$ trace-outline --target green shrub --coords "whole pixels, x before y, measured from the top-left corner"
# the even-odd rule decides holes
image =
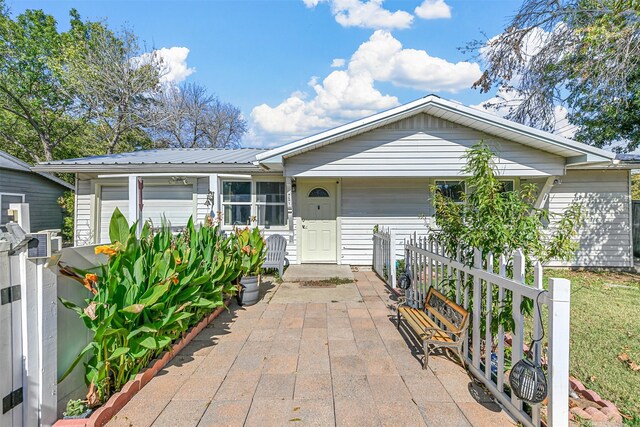
[[[461,261],[468,265],[473,265],[474,248],[480,249],[483,254],[493,253],[495,268],[501,255],[510,257],[516,249],[522,249],[525,256],[526,274],[525,281],[532,285],[535,259],[543,263],[553,259],[566,260],[573,258],[578,247],[576,240],[578,229],[582,221],[582,206],[577,203],[571,204],[563,214],[553,213],[534,206],[538,190],[535,184],[525,184],[519,189],[506,192],[499,176],[498,168],[494,161],[495,155],[485,143],[481,141],[469,149],[462,157],[465,163],[464,173],[469,177],[464,179],[466,190],[462,203],[455,202],[433,186],[436,225],[430,228],[430,236],[442,245],[451,258],[459,251]],[[503,304],[494,304],[491,328],[493,335],[497,333],[499,325],[503,325],[506,331],[513,331],[515,326],[511,310],[512,293],[506,290]],[[438,287],[449,290],[449,298],[455,298],[456,285],[454,275],[446,275]],[[533,301],[525,297],[520,307],[523,314],[532,314]],[[461,285],[470,289],[473,283],[470,275]],[[498,301],[497,287],[493,287],[493,301]],[[506,271],[512,275],[513,266],[511,258]]]
[[[86,402],[80,399],[73,399],[68,401],[66,408],[63,415],[67,417],[72,417],[81,415],[87,411]]]
[[[243,229],[239,228],[235,230],[236,242],[236,248],[241,261],[241,267],[243,276],[255,276],[259,274],[266,257],[266,243],[260,231],[257,227],[252,230],[247,227]]]
[[[61,233],[63,238],[65,242],[69,243],[73,243],[74,237],[74,221],[75,199],[75,195],[73,191],[66,191],[63,195],[58,198],[57,201],[59,205],[62,209],[64,214],[62,228]]]
[[[238,250],[238,235],[233,233],[228,237],[222,236],[218,226],[209,221],[197,230],[191,218],[184,232],[174,235],[166,223],[154,231],[149,223],[144,224],[140,238],[135,237],[136,224],[130,227],[120,211],[116,209],[110,224],[111,245],[97,246],[95,252],[108,255],[108,262],[92,271],[65,268],[94,295],[85,301],[88,305],[84,308],[61,298],[63,305],[75,311],[94,334],[93,340],[84,348],[64,375],[61,381],[69,374],[85,354],[92,354],[86,366],[86,381],[89,386],[88,403],[92,407],[102,403],[166,349],[190,327],[200,321],[202,317],[223,305],[224,296],[236,292],[235,283],[244,270]]]

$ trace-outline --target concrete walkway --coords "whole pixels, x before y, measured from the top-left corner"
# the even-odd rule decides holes
[[[443,356],[430,357],[429,370],[421,370],[419,354],[405,333],[397,330],[391,319],[389,291],[372,272],[359,272],[354,274],[362,302],[304,303],[262,303],[246,308],[234,307],[220,317],[181,352],[163,372],[142,389],[108,425],[113,426],[282,426],[286,425],[349,426],[507,426],[515,424],[469,377],[461,367]]]

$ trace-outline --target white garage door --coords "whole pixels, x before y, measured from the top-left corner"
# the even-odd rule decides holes
[[[116,208],[119,208],[123,215],[128,218],[128,186],[111,186],[103,185],[101,189],[100,229],[100,232],[98,241],[101,243],[106,243],[110,242],[109,233],[109,226],[112,215]]]
[[[154,227],[159,227],[164,216],[170,223],[171,227],[175,230],[183,228],[187,224],[188,218],[194,214],[193,185],[145,185],[143,191],[143,219],[152,221]]]

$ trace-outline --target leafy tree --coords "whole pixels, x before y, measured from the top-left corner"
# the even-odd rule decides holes
[[[127,27],[117,34],[101,24],[91,23],[84,26],[86,36],[83,46],[68,46],[74,52],[81,51],[78,55],[70,55],[73,60],[69,61],[65,77],[73,88],[78,98],[87,109],[87,116],[95,126],[95,139],[104,145],[104,152],[111,154],[127,147],[123,140],[136,134],[140,136],[142,128],[152,126],[150,111],[162,89],[160,79],[165,72],[164,64],[156,51],[146,52],[141,49],[136,35]]]
[[[247,128],[246,123],[237,107],[221,101],[216,97],[208,93],[203,86],[193,83],[188,83],[180,86],[167,88],[161,95],[155,113],[157,125],[150,130],[160,145],[172,147],[188,148],[203,147],[237,147]]]
[[[59,206],[63,209],[64,215],[63,221],[63,225],[61,233],[65,241],[69,243],[73,243],[74,233],[74,221],[75,199],[75,195],[73,191],[67,191],[57,199]]]
[[[640,200],[640,174],[632,174],[631,177],[631,184],[632,200]]]
[[[533,183],[511,191],[505,191],[503,184],[499,179],[497,167],[493,160],[495,155],[483,141],[473,146],[463,157],[465,161],[465,176],[464,183],[467,191],[463,196],[463,203],[457,203],[439,191],[437,187],[433,188],[436,216],[435,226],[430,229],[431,235],[441,244],[449,254],[456,254],[459,249],[462,262],[473,266],[473,249],[478,248],[485,254],[492,253],[496,262],[501,255],[510,256],[516,249],[523,249],[528,274],[526,281],[531,284],[533,280],[533,264],[535,260],[545,263],[553,259],[566,260],[573,258],[578,247],[575,238],[582,219],[581,204],[574,203],[562,214],[551,214],[546,210],[533,207],[539,189]],[[510,303],[497,308],[491,330],[495,333],[500,322],[508,331],[514,329]],[[525,300],[522,307],[523,313],[530,313],[533,301]],[[511,294],[505,297],[510,300]]]
[[[71,16],[71,29],[65,33],[59,33],[56,28],[56,22],[53,17],[39,10],[27,10],[13,21],[0,3],[0,85],[0,137],[9,145],[21,152],[21,158],[25,157],[33,162],[44,160],[53,160],[57,150],[85,124],[78,104],[61,77],[64,62],[68,60],[64,54],[66,45],[76,42],[80,35],[77,30],[80,20],[73,10]]]
[[[633,0],[525,0],[503,33],[487,41],[476,41],[469,45],[486,63],[486,69],[480,79],[473,86],[485,93],[495,86],[501,87],[502,93],[508,95],[490,105],[500,108],[511,101],[508,118],[551,131],[555,123],[554,109],[556,105],[565,105],[569,110],[571,123],[581,126],[577,138],[600,147],[615,143],[619,151],[633,150],[638,146],[638,82],[640,58],[640,3]],[[513,97],[518,101],[514,106]]]

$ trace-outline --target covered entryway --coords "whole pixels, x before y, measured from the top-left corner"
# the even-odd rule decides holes
[[[298,231],[300,238],[300,257],[302,263],[337,263],[337,243],[336,200],[337,186],[335,180],[328,180],[322,181],[314,180],[312,181],[301,181],[298,186],[298,202],[300,209],[300,222]]]

